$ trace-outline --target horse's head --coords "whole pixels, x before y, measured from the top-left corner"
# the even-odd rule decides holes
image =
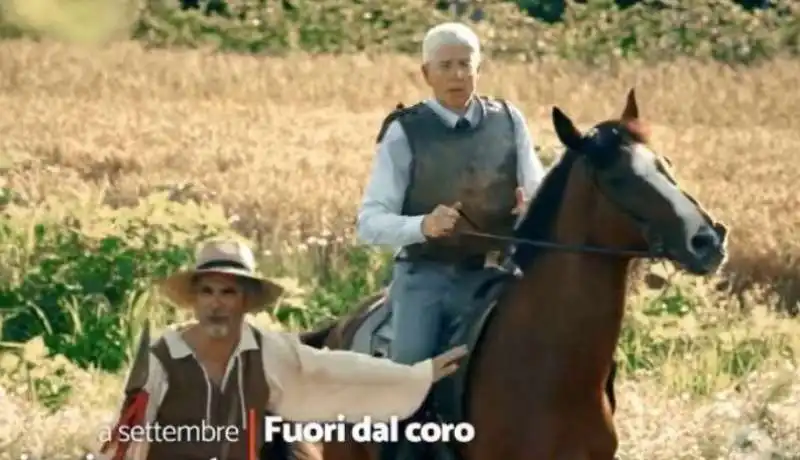
[[[588,238],[594,243],[621,249],[647,250],[668,258],[693,274],[704,275],[715,272],[725,260],[727,231],[724,225],[714,221],[698,202],[681,188],[669,171],[665,158],[655,153],[649,144],[647,128],[639,116],[633,88],[628,95],[626,106],[620,118],[599,123],[586,133],[581,133],[570,119],[558,107],[554,107],[552,117],[556,133],[561,142],[576,155],[591,189],[597,192],[594,206],[587,210],[595,224]]]

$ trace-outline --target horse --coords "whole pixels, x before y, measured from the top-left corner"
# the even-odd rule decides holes
[[[614,358],[622,324],[632,262],[643,259],[669,260],[682,271],[701,277],[716,273],[727,259],[727,226],[715,220],[693,196],[681,188],[671,171],[671,162],[655,152],[647,123],[640,116],[635,90],[630,88],[621,117],[600,122],[583,133],[557,105],[552,108],[552,123],[565,152],[548,172],[511,237],[464,231],[477,237],[506,239],[515,250],[510,256],[517,273],[490,280],[474,295],[475,309],[481,312],[467,321],[472,332],[452,343],[467,343],[471,352],[456,374],[435,385],[454,379],[446,390],[435,389],[430,393],[455,398],[458,410],[450,413],[450,422],[470,422],[476,433],[471,441],[442,448],[427,447],[425,458],[440,459],[493,460],[554,459],[613,460],[619,444],[612,416],[613,390],[609,392],[610,374],[615,371]],[[302,340],[309,346],[354,350],[353,339],[377,313],[386,310],[386,287],[364,299],[354,312],[321,329],[306,332]],[[376,446],[349,442],[323,444],[324,460],[376,460]],[[448,416],[440,410],[440,421]]]

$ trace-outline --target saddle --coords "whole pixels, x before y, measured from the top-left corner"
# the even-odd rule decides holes
[[[517,276],[515,271],[501,267],[493,267],[488,269],[480,280],[474,285],[473,292],[467,297],[472,304],[471,308],[459,309],[468,312],[456,319],[450,334],[439,339],[449,348],[465,344],[470,351],[476,348],[497,304],[510,280]],[[394,336],[392,325],[392,306],[385,295],[388,288],[381,293],[375,296],[364,314],[349,333],[352,339],[345,349],[378,357],[389,357]],[[424,405],[413,418],[417,421],[456,424],[464,421],[466,412],[465,401],[470,364],[469,355],[466,356],[458,370],[451,376],[436,383]],[[433,445],[435,459],[456,459],[454,451],[445,446]],[[405,452],[401,441],[400,453],[395,460],[409,460],[416,459],[415,453]]]

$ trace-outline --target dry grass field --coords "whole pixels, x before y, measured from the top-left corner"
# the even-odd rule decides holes
[[[399,101],[410,102],[427,95],[414,59],[390,56],[262,58],[174,51],[146,52],[136,45],[118,45],[104,50],[81,50],[58,45],[0,44],[0,145],[5,179],[26,204],[35,205],[50,200],[62,205],[89,195],[113,205],[129,204],[156,190],[181,190],[183,196],[209,200],[212,196],[240,218],[237,229],[277,241],[298,230],[305,235],[350,228],[370,166],[376,134],[383,116]],[[800,146],[797,113],[800,96],[794,89],[800,69],[797,61],[782,61],[738,72],[722,65],[679,62],[648,69],[625,65],[596,72],[557,62],[519,65],[488,62],[481,82],[483,92],[513,100],[527,115],[530,127],[545,157],[557,149],[549,115],[554,103],[585,125],[619,114],[627,88],[636,86],[644,115],[654,124],[655,149],[671,158],[681,182],[733,228],[731,268],[761,280],[798,279],[800,244],[795,232],[800,222],[800,195],[793,190],[800,176],[795,167]]]
[[[146,51],[136,44],[118,44],[102,49],[81,49],[52,43],[0,42],[0,185],[14,190],[15,215],[21,223],[82,209],[99,210],[99,204],[115,207],[135,204],[138,198],[167,189],[173,198],[221,204],[240,231],[262,242],[265,251],[281,252],[288,243],[324,233],[349,234],[373,154],[374,138],[383,116],[399,101],[411,102],[427,95],[415,61],[410,57],[378,56],[267,58],[212,54],[199,51]],[[546,158],[559,151],[549,117],[551,105],[558,105],[585,126],[620,113],[628,87],[636,86],[643,116],[653,123],[655,149],[669,156],[681,183],[732,228],[730,269],[742,281],[769,282],[766,293],[749,304],[795,300],[800,263],[798,171],[800,148],[800,92],[795,91],[800,62],[786,60],[738,71],[722,65],[684,61],[649,68],[630,64],[594,71],[558,61],[523,65],[487,61],[481,83],[483,92],[512,100],[528,116],[530,129]],[[666,392],[663,380],[656,378],[627,379],[621,384],[619,424],[623,459],[800,458],[800,374],[788,354],[765,371],[702,400]],[[81,393],[68,408],[51,415],[0,387],[0,458],[15,458],[24,448],[37,450],[53,460],[71,451],[94,447],[95,428],[111,417],[122,377],[86,372]],[[800,332],[794,320],[780,320],[766,314],[741,321],[723,333],[749,338],[788,336],[784,349],[800,354]],[[668,374],[684,382],[717,364],[718,350],[690,363],[671,362]],[[711,310],[752,298],[747,294],[737,299],[716,291],[707,300]],[[768,457],[773,448],[784,453],[782,457]],[[87,223],[97,215],[84,212]]]

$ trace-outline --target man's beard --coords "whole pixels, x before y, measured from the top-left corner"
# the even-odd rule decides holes
[[[203,330],[205,330],[209,337],[216,339],[222,339],[228,337],[233,331],[233,319],[229,317],[211,316],[207,316],[202,323]]]
[[[206,334],[210,337],[216,339],[221,339],[229,336],[231,328],[229,324],[211,323],[207,323],[203,325]]]

